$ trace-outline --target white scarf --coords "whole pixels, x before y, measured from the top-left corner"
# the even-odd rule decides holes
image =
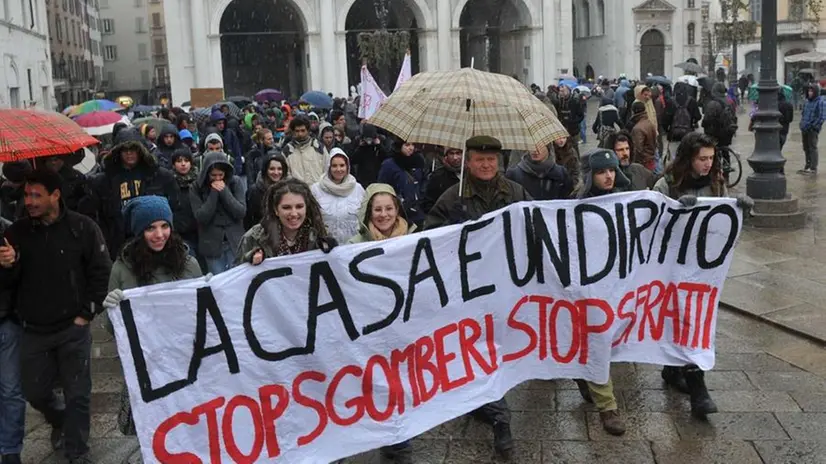
[[[320,188],[324,191],[330,194],[341,197],[348,197],[356,186],[356,180],[353,176],[349,174],[343,179],[341,183],[337,183],[331,179],[326,172],[319,180]]]

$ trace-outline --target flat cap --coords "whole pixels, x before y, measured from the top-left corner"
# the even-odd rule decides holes
[[[466,150],[489,151],[502,151],[502,145],[500,141],[494,137],[481,135],[479,136],[474,136],[466,141]]]

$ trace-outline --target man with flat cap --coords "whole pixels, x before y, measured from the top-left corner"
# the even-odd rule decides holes
[[[522,186],[506,178],[499,169],[499,164],[502,147],[500,140],[489,136],[476,136],[466,141],[465,178],[460,196],[459,183],[449,187],[439,198],[426,217],[425,226],[426,230],[477,219],[487,213],[517,202],[531,199]],[[510,428],[510,411],[505,398],[479,407],[473,414],[493,426],[494,438],[494,447],[497,453],[506,459],[510,459],[515,448]]]
[[[532,199],[522,186],[506,178],[499,169],[502,144],[496,138],[488,136],[475,136],[466,141],[465,169],[462,195],[459,194],[459,184],[453,185],[442,194],[428,213],[425,222],[425,230],[477,219],[487,213],[504,207],[513,203]]]

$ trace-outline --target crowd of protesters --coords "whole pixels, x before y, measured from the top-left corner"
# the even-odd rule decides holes
[[[343,105],[324,115],[268,105],[263,111],[248,108],[240,121],[223,108],[215,110],[206,127],[198,127],[183,111],[164,112],[170,123],[163,128],[115,126],[109,147],[101,152],[95,168],[85,176],[73,168],[79,154],[4,164],[0,198],[4,241],[0,249],[0,449],[3,464],[20,463],[26,401],[43,414],[52,428],[51,441],[73,464],[89,463],[91,321],[105,309],[118,307],[126,289],[170,281],[215,275],[242,264],[260,265],[265,259],[354,243],[384,240],[480,218],[485,214],[519,201],[584,199],[620,192],[651,189],[692,207],[700,196],[727,196],[719,157],[714,155],[717,144],[730,143],[730,125],[704,122],[692,90],[678,85],[669,96],[621,81],[616,90],[607,86],[593,128],[601,148],[579,154],[584,99],[564,85],[538,97],[553,107],[570,136],[528,151],[506,151],[494,136],[474,136],[461,146],[439,147],[413,144],[359,121]],[[717,411],[698,366],[664,367],[662,377],[669,386],[688,394],[692,413],[700,418]],[[610,381],[605,386],[578,380],[583,399],[595,403],[605,430],[619,436],[626,430]],[[502,457],[511,457],[514,447],[508,405],[504,398],[479,408],[474,414],[492,426],[494,448]],[[415,461],[408,441],[381,448],[382,456],[399,464]],[[123,433],[135,433],[127,394],[124,390],[118,426]],[[705,107],[706,118],[728,118],[727,110],[714,107],[716,91]],[[663,137],[668,143],[670,160],[662,159]],[[751,200],[740,195],[737,205],[748,210]],[[49,292],[42,292],[42,282],[51,282]],[[701,120],[706,133],[697,132]]]

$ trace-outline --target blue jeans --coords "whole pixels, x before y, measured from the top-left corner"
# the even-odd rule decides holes
[[[230,247],[229,243],[225,241],[222,245],[221,253],[219,257],[211,258],[205,258],[207,265],[208,271],[214,275],[217,275],[231,268],[235,260],[235,251]]]
[[[587,133],[587,116],[581,121],[580,126],[580,136],[583,142],[583,143],[587,143],[586,135]]]
[[[19,454],[23,446],[26,404],[22,390],[20,351],[20,340],[22,336],[22,328],[13,322],[7,320],[0,323],[0,454]]]

